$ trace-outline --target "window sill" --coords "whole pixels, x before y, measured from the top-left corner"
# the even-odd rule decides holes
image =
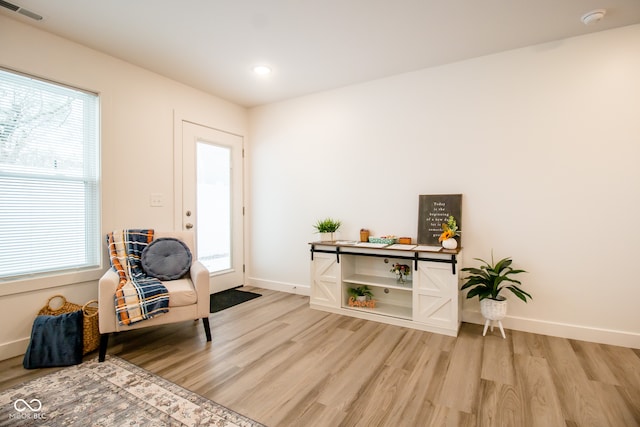
[[[12,295],[74,284],[93,281],[97,281],[105,272],[105,268],[94,268],[96,269],[85,270],[48,276],[38,276],[28,277],[18,280],[13,280],[4,282],[0,280],[0,296]]]

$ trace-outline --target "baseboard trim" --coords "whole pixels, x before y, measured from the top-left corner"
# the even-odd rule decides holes
[[[250,277],[246,279],[246,285],[266,289],[284,292],[301,295],[310,296],[310,290],[309,286],[302,285],[275,281],[265,280]]]
[[[0,360],[4,360],[23,355],[25,354],[30,341],[30,337],[6,343],[0,344]]]
[[[640,349],[640,334],[630,332],[591,327],[534,319],[511,316],[507,316],[502,322],[505,329],[509,329],[551,336],[592,342],[611,345]],[[479,311],[463,310],[462,315],[462,321],[467,323],[484,324],[484,319]]]

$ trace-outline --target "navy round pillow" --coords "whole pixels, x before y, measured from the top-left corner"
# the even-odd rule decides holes
[[[163,280],[175,280],[181,278],[189,271],[192,260],[192,255],[187,245],[180,240],[173,238],[159,238],[152,241],[143,251],[141,255],[141,261],[142,267],[147,275]]]

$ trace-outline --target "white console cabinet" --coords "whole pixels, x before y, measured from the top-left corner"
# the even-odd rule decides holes
[[[358,243],[316,242],[311,244],[311,283],[310,304],[311,308],[453,336],[457,336],[460,325],[460,283],[459,266],[461,262],[461,250],[426,251],[422,246],[408,245],[390,245],[382,247]],[[362,307],[349,303],[349,288],[367,285],[374,295],[375,307],[366,306]],[[408,265],[412,273],[400,284],[391,269],[397,263]]]

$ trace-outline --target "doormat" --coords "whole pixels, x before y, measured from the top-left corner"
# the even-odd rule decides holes
[[[215,313],[250,300],[261,296],[261,294],[246,291],[242,291],[235,289],[230,289],[210,295],[210,313]]]

